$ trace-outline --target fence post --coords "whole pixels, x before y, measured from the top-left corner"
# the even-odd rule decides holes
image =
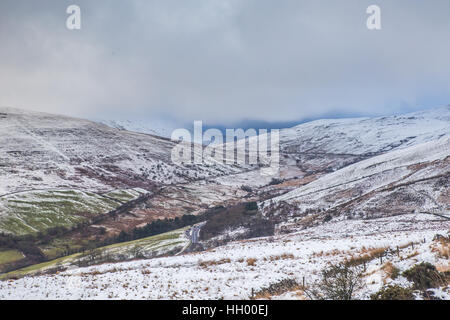
[[[303,276],[303,282],[302,280],[303,284],[303,288],[305,288],[305,276]]]

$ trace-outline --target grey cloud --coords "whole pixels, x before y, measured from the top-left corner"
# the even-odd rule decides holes
[[[82,31],[69,31],[65,28],[66,8],[72,1],[37,1],[3,0],[0,5],[0,104],[80,116],[116,115],[126,117],[133,115],[157,116],[165,114],[185,120],[199,119],[212,122],[232,122],[246,118],[269,121],[286,121],[340,112],[366,114],[392,113],[404,108],[414,109],[426,105],[450,102],[450,41],[449,1],[445,0],[429,2],[414,0],[347,0],[343,1],[257,0],[198,0],[194,1],[168,0],[94,1],[82,0],[74,1],[82,8]],[[365,26],[367,6],[376,3],[382,8],[382,31],[368,31]]]

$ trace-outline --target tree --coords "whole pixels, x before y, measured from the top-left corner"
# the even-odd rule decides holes
[[[312,300],[352,300],[355,291],[363,287],[362,277],[363,271],[361,267],[357,266],[350,266],[346,264],[339,264],[335,265],[331,265],[329,268],[322,271],[321,278],[317,284],[311,288],[304,291]]]
[[[135,245],[131,250],[132,257],[137,259],[141,259],[145,258],[143,250],[143,248],[137,245]]]
[[[249,211],[253,211],[258,210],[258,207],[257,202],[247,202],[245,206],[245,210]]]

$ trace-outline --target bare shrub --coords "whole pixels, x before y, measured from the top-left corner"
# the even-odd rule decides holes
[[[442,285],[446,285],[446,279],[445,275],[441,273],[437,270],[435,266],[429,263],[422,262],[403,272],[403,276],[404,276],[410,281],[414,283],[413,288],[418,290],[425,291],[430,288],[436,288]]]
[[[412,288],[404,288],[397,285],[392,286],[390,285],[381,289],[376,293],[371,295],[371,300],[413,300],[415,299]]]
[[[336,265],[332,265],[328,268],[322,271],[321,278],[318,283],[309,288],[305,288],[305,293],[310,299],[317,300],[352,300],[355,291],[360,290],[363,286],[362,276],[363,272],[361,267],[357,266],[352,266],[348,264],[338,264]]]
[[[277,282],[273,283],[266,287],[264,287],[257,291],[253,293],[251,299],[269,299],[273,296],[277,296],[285,293],[301,289],[301,287],[295,280],[291,279],[284,279]]]
[[[145,258],[144,252],[142,247],[137,245],[135,245],[131,250],[132,257],[134,257],[136,259],[141,259]]]

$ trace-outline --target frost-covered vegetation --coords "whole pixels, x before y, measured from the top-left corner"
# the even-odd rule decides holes
[[[386,285],[396,285],[407,289],[414,284],[401,274],[422,262],[430,263],[443,273],[449,262],[431,249],[439,242],[434,239],[436,234],[446,234],[450,226],[450,222],[438,217],[411,214],[402,216],[372,220],[369,224],[363,221],[351,220],[345,222],[346,228],[338,222],[332,222],[324,226],[301,230],[288,235],[233,242],[207,251],[174,256],[119,263],[105,264],[83,268],[70,269],[55,275],[43,275],[35,277],[27,277],[13,281],[0,282],[0,298],[81,299],[215,299],[224,298],[246,299],[265,288],[284,279],[292,279],[300,286],[292,286],[292,290],[280,290],[280,295],[264,296],[273,299],[308,299],[301,288],[305,277],[305,285],[309,287],[321,281],[321,273],[332,264],[338,264],[358,255],[364,255],[372,249],[385,248],[386,252],[382,260],[376,256],[362,265],[362,286],[355,290],[353,297],[357,299],[368,299]],[[448,286],[441,286],[433,289],[433,297],[449,298]],[[400,271],[394,280],[385,265],[388,261]],[[418,292],[415,297],[420,297]]]
[[[190,243],[189,239],[185,233],[189,228],[185,228],[162,234],[129,242],[125,242],[89,250],[42,263],[34,265],[14,271],[1,275],[0,279],[20,278],[20,277],[45,273],[52,273],[66,269],[70,267],[85,266],[122,261],[155,257],[170,253],[177,253],[185,249]]]
[[[0,161],[0,262],[0,270],[13,271],[1,275],[0,299],[347,299],[449,299],[449,237],[450,107],[400,116],[355,119],[319,120],[281,131],[281,162],[278,177],[261,176],[257,169],[226,165],[175,165],[169,160],[174,141],[120,130],[78,119],[6,109],[0,121],[0,148],[3,152]]]

